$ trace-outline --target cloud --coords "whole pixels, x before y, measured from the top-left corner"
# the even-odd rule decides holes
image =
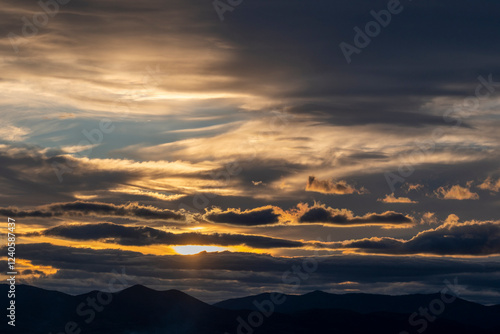
[[[369,213],[362,216],[355,216],[351,210],[341,209],[341,210],[328,207],[328,208],[323,205],[316,205],[311,208],[307,208],[305,212],[298,219],[299,223],[319,223],[343,226],[370,225],[396,226],[407,227],[415,223],[412,217],[392,211],[388,211],[379,214],[375,213]]]
[[[214,245],[225,246],[246,245],[250,247],[267,249],[270,248],[292,248],[305,246],[302,242],[288,240],[254,235],[222,234],[218,233],[212,234],[203,234],[194,232],[177,234],[143,226],[125,226],[108,223],[101,223],[97,224],[62,225],[47,229],[41,232],[34,232],[29,235],[40,235],[60,237],[77,240],[93,240],[112,239],[105,241],[130,246],[142,246],[158,244],[171,245]]]
[[[421,232],[414,237],[408,240],[403,240],[385,237],[383,238],[371,238],[349,241],[338,243],[333,243],[332,246],[342,248],[355,248],[362,252],[390,254],[422,254],[447,255],[459,255],[482,256],[500,254],[500,221],[495,221],[479,222],[475,221],[459,223],[457,215],[450,215],[444,224],[436,228]]]
[[[420,219],[420,224],[437,224],[439,223],[438,218],[437,218],[435,213],[433,212],[425,212],[422,216],[421,221]]]
[[[461,185],[455,185],[449,188],[441,187],[434,192],[438,198],[446,200],[479,200],[479,194],[475,193],[470,190],[470,186],[464,187],[459,186]]]
[[[179,255],[154,255],[137,252],[114,249],[102,249],[80,248],[54,245],[47,243],[38,243],[34,244],[19,244],[20,258],[32,261],[36,265],[51,266],[55,268],[85,270],[89,272],[106,272],[116,267],[127,266],[127,271],[132,270],[142,276],[149,275],[159,277],[164,269],[180,270],[184,269],[205,270],[220,270],[239,271],[253,270],[257,272],[274,272],[279,274],[277,283],[281,281],[281,273],[290,269],[293,264],[302,262],[304,258],[286,259],[263,254],[219,252],[183,256]],[[488,272],[492,270],[500,271],[500,266],[499,262],[483,263],[474,263],[466,260],[433,258],[410,258],[374,256],[348,255],[344,257],[327,256],[322,259],[322,264],[318,268],[318,274],[331,274],[341,276],[345,279],[357,272],[357,276],[351,278],[357,281],[361,278],[370,281],[375,277],[390,277],[386,269],[390,267],[401,270],[401,275],[415,276],[432,274],[438,272],[444,273],[463,272]],[[374,276],[362,276],[372,271]],[[380,268],[376,271],[369,268]],[[424,262],[428,266],[421,266]]]
[[[222,211],[219,209],[213,209],[205,214],[204,217],[209,222],[244,226],[256,226],[277,224],[279,221],[280,214],[276,212],[277,208],[271,206],[267,206],[243,211],[239,209],[230,209],[226,211]]]
[[[495,182],[492,178],[488,177],[483,183],[478,186],[478,188],[485,190],[489,190],[493,192],[499,192],[500,190],[500,179],[499,179]]]
[[[419,203],[416,201],[414,201],[406,197],[395,197],[394,194],[393,192],[392,194],[388,195],[385,196],[385,198],[376,200],[385,203]]]
[[[443,280],[457,277],[461,285],[468,286],[472,290],[499,289],[500,263],[494,259],[487,261],[475,261],[469,258],[444,258],[438,257],[361,255],[323,256],[315,273],[307,280],[303,280],[299,289],[294,285],[283,284],[282,277],[286,271],[291,271],[294,265],[300,266],[311,257],[283,258],[260,254],[221,252],[200,254],[187,256],[175,255],[154,255],[116,249],[94,249],[82,247],[59,246],[46,243],[19,245],[19,258],[30,262],[34,266],[48,266],[57,270],[56,274],[32,281],[34,285],[47,288],[67,291],[75,294],[98,288],[101,282],[105,287],[113,276],[112,271],[126,273],[126,278],[130,285],[137,282],[154,286],[161,290],[175,288],[209,296],[219,300],[263,291],[276,291],[280,289],[291,292],[308,292],[317,289],[334,289],[336,284],[348,281],[354,281],[359,283],[356,287],[362,292],[373,292],[378,285],[381,293],[401,294],[402,285],[415,284],[420,289],[435,291],[442,285]],[[4,245],[0,250],[6,252]]]
[[[39,275],[46,276],[44,272],[43,271],[28,269],[22,271],[22,275]]]
[[[367,192],[366,189],[362,188],[358,190],[353,186],[349,185],[346,181],[340,180],[341,181],[325,180],[318,180],[313,176],[309,176],[308,182],[306,186],[306,191],[317,192],[325,194],[334,194],[339,195],[352,194],[356,193],[357,194],[364,194]]]
[[[74,194],[97,195],[100,200],[104,198],[122,202],[124,194],[129,200],[132,196],[139,200],[150,201],[154,198],[160,198],[162,193],[179,196],[205,190],[213,190],[217,181],[210,180],[209,172],[219,167],[216,163],[209,162],[191,163],[183,161],[136,161],[124,159],[105,159],[81,157],[77,158],[70,155],[63,155],[60,150],[52,149],[45,149],[36,146],[19,144],[0,145],[0,173],[5,177],[0,180],[0,185],[12,195],[18,195],[15,200],[5,201],[15,204],[33,205],[57,202],[66,202],[77,199]],[[174,197],[168,196],[162,200],[170,200]],[[57,175],[61,176],[63,182],[59,182]]]
[[[153,198],[158,199],[164,201],[175,201],[183,198],[187,196],[188,195],[183,194],[179,194],[167,195],[164,194],[159,192],[139,190],[140,189],[130,189],[125,187],[123,188],[119,188],[111,190],[111,192],[115,192],[125,194],[144,196]],[[75,196],[77,199],[78,197],[75,193]],[[78,198],[80,199],[85,199],[83,198]]]
[[[441,117],[416,110],[431,97],[439,95],[461,95],[469,92],[469,88],[458,84],[464,81],[458,70],[478,70],[484,62],[493,73],[498,66],[491,60],[478,59],[469,62],[470,53],[441,37],[453,33],[452,24],[443,25],[438,19],[427,19],[428,24],[417,37],[413,30],[414,24],[422,20],[430,10],[441,15],[448,13],[450,22],[456,17],[470,16],[463,28],[476,33],[483,32],[482,39],[476,40],[464,33],[457,37],[460,45],[474,45],[483,54],[497,54],[485,42],[496,37],[492,34],[496,23],[493,13],[499,8],[496,4],[490,4],[483,9],[476,8],[472,12],[465,1],[446,2],[442,7],[427,3],[414,11],[414,16],[401,23],[400,28],[407,40],[395,32],[387,30],[387,40],[378,40],[377,52],[354,55],[356,62],[363,65],[359,67],[348,66],[338,46],[341,41],[352,42],[354,22],[358,22],[359,13],[367,13],[373,9],[373,4],[350,4],[316,3],[312,6],[300,2],[276,1],[272,6],[261,0],[247,5],[245,14],[249,17],[260,17],[260,30],[275,32],[266,36],[255,30],[254,20],[240,20],[242,12],[226,12],[226,20],[230,20],[232,31],[221,29],[212,6],[201,6],[176,0],[165,2],[146,0],[139,3],[121,1],[119,10],[114,4],[103,6],[94,1],[89,1],[87,6],[72,3],[50,26],[50,34],[27,38],[27,45],[20,48],[45,65],[33,68],[30,62],[18,60],[13,69],[9,68],[6,85],[14,83],[20,72],[44,78],[63,74],[79,83],[83,89],[72,99],[88,97],[90,101],[108,102],[111,97],[98,90],[102,87],[122,88],[129,82],[140,82],[140,69],[149,62],[159,61],[171,78],[164,80],[161,93],[204,92],[240,95],[244,93],[251,94],[251,99],[276,96],[298,100],[293,106],[297,113],[325,116],[332,122],[348,124],[386,123],[401,124],[411,127],[442,123]],[[34,10],[33,5],[10,1],[9,8],[2,16],[2,31],[21,33],[21,16],[28,10]],[[127,51],[130,56],[123,60],[123,72],[136,74],[133,78],[115,73],[109,63]],[[295,24],[294,12],[302,12],[318,20],[299,29]],[[261,15],[262,11],[284,10],[279,22]],[[100,66],[92,70],[83,65],[100,59]],[[137,17],[126,26],[122,22],[133,12]],[[63,81],[58,86],[45,88],[54,94],[67,81]],[[58,57],[51,57],[46,45],[58,51]],[[4,55],[13,53],[12,48],[5,42]],[[109,76],[130,79],[114,83]],[[394,42],[405,44],[405,48],[391,48]],[[72,96],[61,88],[57,95]],[[165,20],[171,23],[167,28],[160,24]],[[124,43],[112,44],[118,36]],[[111,45],[107,48],[94,48],[94,45]],[[269,82],[269,86],[258,85],[261,80]],[[422,52],[430,58],[413,56]],[[435,35],[435,30],[443,30],[443,35]],[[297,77],[305,78],[301,83],[294,81]],[[432,41],[433,48],[427,48],[427,41]],[[324,40],[333,39],[334,43],[325,44]],[[450,56],[454,56],[457,61],[449,63]],[[415,78],[411,81],[405,80],[410,74]],[[199,54],[209,47],[210,53]],[[329,104],[323,102],[328,99],[336,102]],[[141,45],[139,50],[134,49],[133,45]],[[90,99],[95,92],[99,98]],[[144,40],[143,36],[151,36],[150,40]],[[158,40],[168,41],[163,46]],[[435,65],[442,69],[437,74]],[[481,18],[482,25],[475,24]],[[335,32],[333,37],[327,32]]]
[[[424,188],[424,185],[420,184],[407,184],[407,189],[406,191],[407,193],[413,190],[417,191]]]
[[[121,217],[126,217],[142,219],[175,220],[185,220],[185,215],[171,210],[158,208],[151,206],[144,206],[137,203],[130,203],[121,205],[117,205],[108,203],[92,202],[76,201],[68,203],[59,203],[42,206],[35,210],[22,210],[16,207],[0,208],[0,214],[5,216],[14,217],[38,217],[43,218],[67,216],[93,216],[106,217],[110,216]]]
[[[13,125],[7,124],[2,124],[2,127],[0,127],[0,138],[7,141],[19,141],[26,137],[27,134],[29,134],[29,130],[27,128],[19,127]]]

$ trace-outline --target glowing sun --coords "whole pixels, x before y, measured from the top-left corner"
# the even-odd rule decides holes
[[[187,245],[185,246],[177,246],[172,248],[179,254],[184,255],[190,255],[199,253],[204,251],[208,252],[212,252],[228,250],[226,248],[214,246],[192,245]]]

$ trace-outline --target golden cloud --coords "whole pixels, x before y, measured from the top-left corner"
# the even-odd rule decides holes
[[[450,188],[440,187],[434,192],[437,197],[441,199],[450,200],[479,200],[479,194],[475,193],[470,190],[469,186],[465,187],[461,187],[460,185],[455,185]]]
[[[338,181],[330,180],[319,180],[314,177],[316,176],[309,176],[308,182],[306,186],[306,191],[317,192],[325,194],[334,194],[338,195],[355,194],[364,194],[368,192],[365,188],[358,189],[353,186],[348,184],[346,181],[342,180]]]
[[[500,180],[499,178],[496,182],[491,178],[487,178],[482,184],[477,187],[484,190],[489,190],[495,192],[499,192],[500,190]]]
[[[378,199],[378,201],[385,203],[406,203],[410,204],[411,203],[419,203],[416,201],[414,201],[406,197],[395,197],[394,193],[393,193],[389,195],[384,196],[386,197],[382,199]]]

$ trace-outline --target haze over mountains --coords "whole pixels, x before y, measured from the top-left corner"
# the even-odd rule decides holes
[[[313,333],[320,332],[343,333],[439,333],[470,333],[489,334],[498,333],[500,329],[500,305],[486,306],[461,299],[450,293],[424,294],[396,296],[361,294],[347,294],[339,295],[316,291],[303,295],[285,295],[268,293],[223,301],[210,305],[177,290],[158,291],[139,285],[111,294],[95,291],[75,296],[25,285],[18,285],[16,300],[17,316],[15,330],[2,321],[0,328],[1,333],[46,333],[143,334],[170,333],[183,334],[284,333]],[[0,294],[7,293],[8,285],[0,285]]]

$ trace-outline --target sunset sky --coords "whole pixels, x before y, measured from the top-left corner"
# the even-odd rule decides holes
[[[500,112],[500,39],[498,33],[499,3],[491,1],[407,1],[366,1],[244,0],[235,6],[218,1],[181,0],[73,0],[43,9],[36,1],[2,0],[0,55],[0,213],[5,224],[8,217],[16,219],[19,280],[24,283],[75,294],[106,287],[115,272],[126,271],[130,285],[138,283],[160,290],[177,289],[209,302],[268,291],[303,293],[313,291],[399,294],[436,292],[456,277],[463,298],[497,305],[500,297]],[[319,261],[316,269],[300,280],[300,286],[288,283],[283,274],[310,256]],[[368,38],[364,26],[389,7],[394,9],[389,22]],[[6,233],[2,233],[1,267],[6,267]],[[345,44],[356,50],[346,58]],[[355,38],[360,30],[366,38]]]

